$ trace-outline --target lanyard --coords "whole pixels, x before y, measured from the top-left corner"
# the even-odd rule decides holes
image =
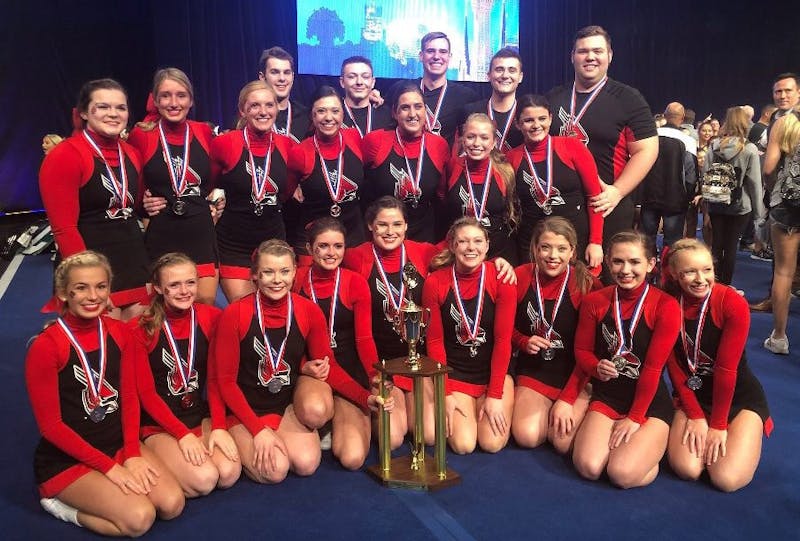
[[[631,352],[633,347],[633,335],[643,312],[643,305],[646,297],[649,291],[650,285],[646,284],[643,292],[639,297],[629,324],[629,332],[630,340],[626,342],[626,336],[624,331],[618,292],[618,287],[615,287],[614,294],[614,310],[615,322],[619,339],[619,344],[615,354],[620,354],[624,352]]]
[[[468,334],[468,338],[474,343],[476,342],[483,310],[483,301],[485,292],[484,288],[485,278],[485,263],[481,265],[480,275],[480,279],[477,297],[477,304],[473,320],[473,324],[470,328],[469,320],[464,307],[461,294],[459,289],[457,276],[454,265],[451,270],[455,297],[462,323],[466,329]]]
[[[545,334],[544,338],[548,340],[552,334],[557,314],[564,297],[571,270],[569,265],[567,265],[567,269],[564,274],[564,278],[557,298],[554,304],[550,322],[548,323],[545,317],[545,312],[543,296],[541,290],[539,275],[539,269],[535,267],[536,296],[541,320],[547,328]]]
[[[339,135],[339,147],[340,147],[337,164],[337,169],[333,180],[327,168],[326,161],[321,152],[316,135],[313,136],[313,142],[320,159],[320,164],[327,188],[332,201],[335,203],[340,203],[344,197],[341,180],[342,176],[344,149],[343,137],[340,130]]]
[[[466,160],[465,159],[464,167],[466,178],[466,182],[468,190],[469,202],[470,205],[473,210],[474,217],[480,221],[484,216],[490,188],[492,172],[493,170],[491,161],[489,161],[485,178],[484,183],[480,207],[477,206],[473,185]]]
[[[261,202],[264,198],[266,193],[271,165],[271,158],[273,151],[273,137],[271,132],[269,138],[269,145],[264,160],[263,173],[259,178],[247,131],[247,126],[243,130],[243,136],[248,153],[249,164],[251,171],[251,191],[256,203]]]
[[[123,209],[127,208],[127,202],[129,198],[128,193],[128,180],[123,151],[118,140],[117,145],[119,155],[120,171],[121,180],[118,180],[111,167],[95,142],[84,128],[83,135],[91,147],[103,162],[111,181],[111,187],[120,206]]]
[[[107,361],[106,340],[102,318],[98,318],[99,365],[99,373],[97,378],[95,378],[95,373],[91,368],[87,355],[67,325],[62,318],[58,318],[57,322],[65,334],[76,353],[79,359],[86,376],[87,388],[90,395],[90,407],[95,409],[100,403],[100,389],[105,376]]]
[[[334,290],[331,298],[328,318],[329,336],[331,340],[331,347],[335,348],[335,325],[336,309],[340,282],[341,268],[337,267],[336,272]],[[312,300],[315,304],[319,304],[314,288],[312,276],[312,269],[309,268],[308,278],[309,284],[309,288]]]
[[[187,184],[186,174],[188,169],[189,159],[189,135],[190,131],[188,121],[186,124],[184,138],[184,148],[183,157],[179,165],[180,169],[180,175],[178,176],[173,165],[173,159],[163,128],[163,121],[159,121],[158,125],[161,143],[164,151],[164,157],[167,164],[167,168],[175,195],[180,198],[186,188]]]
[[[498,129],[495,130],[497,135],[496,148],[502,151],[509,131],[512,124],[512,119],[514,118],[517,106],[516,98],[509,112],[502,132]],[[496,126],[495,117],[495,113],[491,105],[491,98],[487,103],[487,114]]]
[[[170,325],[165,317],[163,327],[168,343],[183,384],[183,389],[188,392],[189,390],[189,383],[194,366],[195,361],[196,341],[196,315],[194,305],[190,310],[190,331],[188,349],[185,363],[186,369],[184,372],[184,360],[181,356]]]
[[[700,352],[702,334],[707,314],[708,306],[711,293],[710,290],[703,300],[699,314],[693,347],[690,350],[685,324],[685,320],[683,316],[684,312],[684,301],[682,295],[680,299],[681,316],[681,336],[684,353],[686,354],[687,362],[690,371],[693,376],[696,373],[698,360]]]
[[[273,373],[277,373],[280,361],[284,355],[286,346],[291,329],[293,316],[293,303],[291,293],[288,294],[287,305],[287,311],[285,333],[286,333],[275,356],[273,356],[273,350],[265,327],[261,310],[260,292],[257,291],[255,295],[256,312],[260,329],[263,337],[266,353],[273,369]]]

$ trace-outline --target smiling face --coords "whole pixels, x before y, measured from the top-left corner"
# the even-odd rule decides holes
[[[296,268],[293,258],[289,255],[284,255],[278,256],[270,254],[259,254],[258,259],[257,271],[252,277],[259,291],[269,300],[276,301],[282,299],[290,292],[296,272]]]
[[[626,242],[619,242],[612,245],[609,253],[606,257],[606,262],[613,280],[623,290],[633,290],[640,286],[645,280],[648,274],[655,267],[655,259],[647,257],[644,247],[640,243]]]
[[[172,123],[179,123],[185,120],[193,104],[193,100],[190,93],[186,87],[177,81],[170,79],[166,79],[160,83],[154,100],[160,116],[165,120]]]
[[[773,101],[775,106],[782,111],[787,111],[793,108],[800,100],[800,91],[798,88],[796,80],[792,77],[778,80],[773,86]]]
[[[269,58],[266,62],[265,68],[263,72],[259,74],[261,78],[271,85],[275,90],[278,100],[282,102],[289,97],[293,85],[294,75],[291,62],[287,60],[275,58]]]
[[[317,136],[326,140],[330,140],[337,136],[344,118],[343,108],[340,99],[336,96],[326,96],[315,101],[312,108],[312,123],[315,129]]]
[[[536,244],[532,255],[537,267],[539,271],[550,277],[555,277],[560,275],[566,271],[575,254],[575,249],[565,237],[556,233],[549,231],[545,231],[540,236]]]
[[[714,267],[712,257],[709,251],[704,249],[678,251],[671,257],[670,262],[671,271],[673,275],[684,294],[697,298],[703,298],[710,292],[715,282]]]
[[[159,273],[159,283],[153,285],[156,292],[163,296],[165,307],[178,311],[188,310],[194,302],[197,294],[198,284],[198,279],[196,265],[189,263],[180,263],[162,268]]]
[[[399,96],[396,107],[392,112],[392,116],[397,123],[399,129],[403,135],[409,138],[414,138],[422,135],[425,124],[425,105],[422,96],[417,92],[406,92]]]
[[[307,245],[307,248],[312,257],[315,266],[324,270],[333,271],[339,266],[344,256],[345,250],[345,237],[340,231],[328,230],[318,234],[311,245]]]
[[[613,53],[609,48],[606,39],[600,35],[595,35],[576,40],[572,55],[572,63],[574,68],[576,81],[579,87],[586,89],[596,84],[606,76],[608,69],[613,57]]]
[[[432,79],[438,79],[446,75],[451,55],[449,41],[444,38],[436,38],[427,42],[419,55],[420,62],[423,64],[425,75]]]
[[[518,59],[511,57],[498,57],[493,60],[488,75],[488,79],[492,87],[494,93],[501,96],[515,94],[518,86],[522,82],[523,78],[522,66]]]
[[[368,64],[360,62],[355,62],[344,65],[340,79],[340,85],[345,91],[346,96],[355,104],[361,104],[368,99],[370,93],[374,87],[375,83],[372,70]]]
[[[243,107],[240,111],[240,116],[246,120],[246,124],[250,129],[260,133],[266,133],[272,129],[277,113],[276,95],[268,90],[254,90],[249,93]]]
[[[544,107],[535,106],[537,107],[525,107],[520,114],[517,123],[517,127],[522,133],[526,143],[533,144],[543,141],[547,137],[552,121],[552,117],[549,111]]]
[[[379,211],[372,223],[367,225],[372,234],[373,242],[380,249],[386,251],[390,251],[400,247],[405,238],[408,225],[401,211],[395,208],[387,208]]]
[[[127,125],[129,114],[126,95],[121,91],[114,89],[98,89],[93,91],[86,111],[80,112],[80,117],[86,121],[86,127],[91,131],[101,136],[109,138],[117,138]]]
[[[462,136],[462,144],[467,157],[473,160],[479,161],[488,158],[495,145],[495,128],[491,122],[482,120],[470,120],[464,126],[464,132]]]
[[[706,146],[713,136],[713,128],[710,123],[703,123],[698,131],[698,135],[700,146]]]
[[[65,304],[68,312],[80,318],[87,319],[98,317],[106,310],[110,294],[110,285],[108,273],[102,266],[79,266],[72,268],[69,272],[65,290],[56,292],[58,297]]]
[[[485,231],[479,227],[471,225],[465,225],[456,230],[450,245],[450,248],[455,258],[455,265],[456,271],[465,274],[470,273],[478,269],[485,260],[489,246],[489,242]]]

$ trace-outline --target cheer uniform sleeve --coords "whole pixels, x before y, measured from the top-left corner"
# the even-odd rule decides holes
[[[566,150],[569,157],[569,161],[562,159],[566,163],[570,163],[579,176],[587,198],[599,195],[602,190],[600,184],[598,170],[594,159],[586,146],[578,138],[558,138],[564,141]],[[602,213],[595,213],[587,203],[586,206],[589,224],[589,243],[602,245],[604,219]]]
[[[225,405],[219,390],[219,385],[216,372],[215,363],[210,362],[210,358],[207,363],[206,390],[207,397],[211,418],[212,430],[217,429],[226,429],[226,416]],[[216,332],[222,312],[218,307],[196,304],[195,306],[201,315],[200,324],[206,336],[209,337],[209,354],[213,351]]]
[[[502,399],[505,376],[507,373],[511,355],[511,342],[516,306],[516,287],[508,284],[497,282],[497,293],[495,301],[494,338],[491,361],[490,379],[487,391],[487,397]]]
[[[668,359],[667,367],[670,378],[672,382],[673,388],[677,393],[681,403],[681,408],[689,419],[701,419],[705,418],[705,414],[694,392],[687,387],[688,374],[681,368],[678,356],[673,349]]]
[[[79,201],[79,188],[89,179],[91,163],[86,164],[72,141],[68,141],[58,145],[46,156],[40,170],[39,179],[39,187],[41,196],[60,254],[62,258],[87,249],[77,226],[80,212]]]
[[[518,308],[524,297],[531,282],[531,264],[524,264],[515,268],[515,274],[517,278],[516,291],[516,304]],[[512,344],[514,348],[521,351],[525,351],[530,336],[526,335],[518,330],[513,324],[512,339]]]
[[[628,413],[627,417],[639,424],[643,424],[646,420],[646,413],[654,397],[661,379],[664,366],[670,353],[673,349],[680,330],[680,309],[675,299],[655,289],[659,294],[652,327],[653,331],[639,378],[631,407]]]
[[[585,296],[579,310],[578,324],[575,335],[574,346],[575,359],[576,363],[584,373],[593,376],[597,374],[597,366],[600,360],[596,355],[594,351],[596,333],[598,325],[604,316],[610,304],[607,298],[606,289]]]
[[[82,437],[62,421],[59,396],[58,374],[64,367],[69,354],[67,343],[60,344],[46,331],[34,341],[27,353],[25,365],[25,378],[32,409],[42,437],[80,462],[102,473],[107,473],[117,462],[87,443]]]
[[[378,373],[374,365],[378,361],[378,355],[376,345],[372,333],[372,325],[371,298],[368,283],[360,276],[353,274],[350,283],[350,294],[353,301],[353,307],[355,330],[355,343],[357,352],[370,381]]]
[[[444,345],[444,337],[443,324],[441,316],[441,306],[444,300],[444,295],[439,295],[442,289],[447,290],[442,282],[441,277],[445,275],[440,272],[434,272],[424,281],[422,296],[422,303],[424,307],[430,310],[429,321],[426,334],[427,350],[427,355],[434,360],[444,365],[447,365],[446,353]],[[447,395],[452,392],[446,382],[450,382],[446,374],[445,377]]]
[[[289,152],[287,164],[287,193],[293,194],[296,187],[312,173],[315,162],[314,150],[310,139],[306,139],[303,143],[293,146]]]
[[[108,332],[120,346],[121,350],[120,390],[120,396],[122,408],[123,452],[125,459],[141,456],[139,434],[141,410],[136,388],[135,350],[136,351],[135,341],[129,329],[125,324],[107,317],[103,319],[108,326]]]

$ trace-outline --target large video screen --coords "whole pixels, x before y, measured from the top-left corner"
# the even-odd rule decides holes
[[[504,46],[519,46],[519,0],[339,0],[297,0],[298,50],[298,71],[303,74],[340,75],[341,60],[354,55],[361,55],[372,59],[375,77],[415,79],[423,74],[419,60],[420,38],[430,31],[441,31],[447,33],[451,43],[451,57],[448,79],[470,81],[485,81],[491,55]]]

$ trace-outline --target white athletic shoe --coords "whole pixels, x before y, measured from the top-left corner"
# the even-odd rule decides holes
[[[322,434],[321,433],[320,442],[320,447],[322,451],[327,451],[331,449],[332,443],[332,432],[329,430]]]
[[[42,498],[40,501],[41,506],[49,513],[60,520],[74,524],[80,527],[82,526],[78,521],[77,516],[78,510],[68,505],[56,498]]]
[[[788,337],[778,339],[773,336],[774,330],[768,338],[764,340],[763,346],[768,350],[776,354],[787,355],[789,354],[789,346]]]

